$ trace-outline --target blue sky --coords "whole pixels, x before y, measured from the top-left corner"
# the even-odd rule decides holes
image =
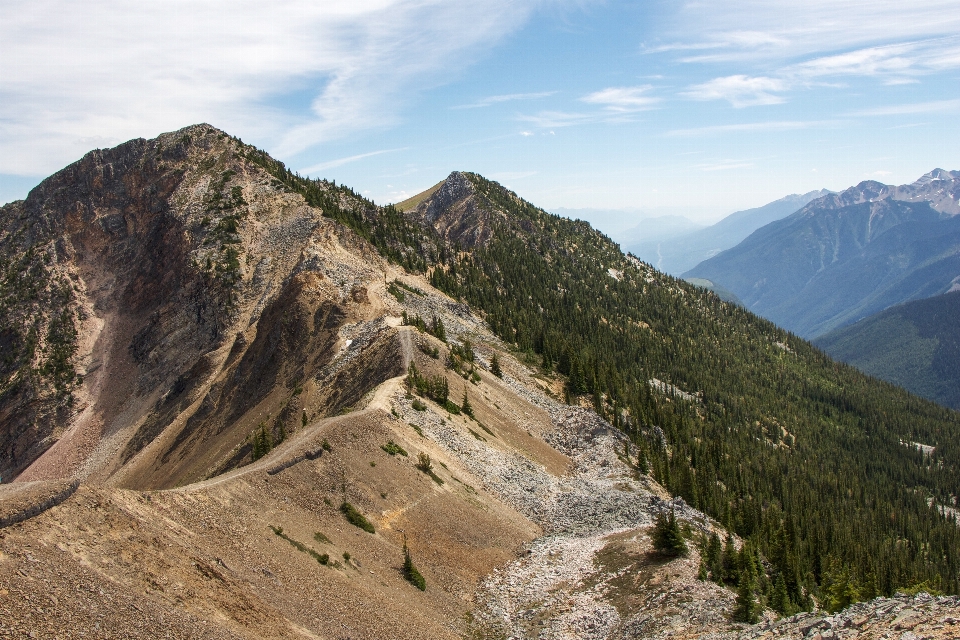
[[[205,121],[264,148],[302,174],[337,179],[381,203],[397,201],[427,188],[455,169],[476,171],[505,184],[547,209],[592,207],[658,214],[675,213],[705,221],[793,193],[822,188],[841,189],[868,178],[899,185],[936,167],[960,170],[960,0],[909,3],[893,2],[784,1],[644,2],[463,0],[459,2],[368,0],[191,2],[176,0],[131,4],[117,0],[76,3],[59,0],[7,0],[0,31],[0,202],[24,196],[30,186],[91,150]]]

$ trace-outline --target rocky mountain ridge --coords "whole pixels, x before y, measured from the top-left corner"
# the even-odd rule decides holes
[[[524,271],[544,316],[553,303],[538,288],[581,297],[560,307],[568,315],[594,313],[581,289],[596,297],[615,296],[591,327],[611,326],[636,337],[676,362],[695,341],[679,319],[713,332],[694,349],[703,362],[720,341],[748,340],[760,367],[768,359],[799,370],[810,385],[838,370],[815,359],[809,347],[741,311],[632,259],[584,224],[555,219],[480,175],[458,172],[405,210],[377,206],[330,182],[301,180],[267,155],[206,124],[90,154],[2,213],[4,340],[13,346],[0,395],[5,481],[19,471],[17,481],[0,488],[0,632],[56,638],[66,629],[96,637],[154,637],[161,627],[170,637],[612,638],[729,637],[761,630],[733,621],[734,591],[701,576],[700,536],[725,529],[659,484],[722,491],[709,467],[692,466],[682,428],[714,420],[718,401],[702,370],[631,378],[618,390],[610,369],[591,366],[588,349],[539,359],[509,312],[466,302],[521,299],[508,279],[493,289],[477,274],[490,265],[509,276],[529,251],[557,268]],[[651,551],[651,522],[668,511],[679,517],[692,548],[688,557],[671,560]],[[782,465],[814,443],[810,433],[781,417],[794,433],[777,433]],[[911,426],[938,444],[951,425],[921,405]],[[754,503],[728,502],[727,526],[743,528]],[[953,604],[948,601],[926,618],[933,627]],[[426,578],[423,591],[410,579],[409,562]],[[950,443],[943,442],[936,459],[952,465]],[[884,439],[890,426],[878,418],[874,432]],[[627,391],[646,403],[623,406]],[[773,435],[776,416],[759,428]],[[793,585],[809,594],[815,581]]]
[[[897,304],[946,292],[960,273],[957,250],[960,245],[960,173],[936,169],[912,184],[895,187],[868,180],[838,194],[829,194],[811,202],[795,214],[759,229],[737,246],[706,261],[687,272],[684,276],[708,279],[734,292],[751,310],[804,337],[811,339]]]

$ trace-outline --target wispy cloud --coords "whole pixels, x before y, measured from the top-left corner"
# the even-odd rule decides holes
[[[776,93],[786,91],[787,85],[783,80],[769,77],[751,77],[743,75],[734,75],[723,77],[719,77],[704,83],[692,86],[681,95],[698,100],[727,100],[735,107],[739,108],[747,106],[768,105],[781,103],[786,100]]]
[[[131,4],[118,0],[78,3],[67,0],[7,0],[0,25],[0,123],[0,173],[43,174],[64,165],[89,149],[80,139],[96,136],[122,140],[207,121],[287,157],[326,141],[397,124],[406,105],[421,92],[450,81],[482,53],[521,27],[544,0],[468,0],[452,3],[435,0],[279,0],[269,3],[247,0],[232,3],[186,0],[161,0]],[[292,87],[312,98],[307,109],[295,109],[284,102]]]
[[[850,114],[854,116],[884,116],[944,112],[960,112],[960,99],[946,100],[894,105],[861,110]]]
[[[784,131],[836,125],[838,121],[768,121],[764,122],[744,123],[701,127],[695,128],[670,130],[663,134],[669,137],[688,137],[717,134],[743,132],[755,132]]]
[[[556,94],[556,91],[546,91],[548,92],[525,93],[511,94],[491,96],[484,98],[474,103],[454,106],[452,109],[471,109],[488,107],[495,104],[506,102],[524,100],[531,100],[545,98]]]
[[[673,34],[674,40],[666,45],[645,47],[645,51],[658,53],[703,51],[705,56],[716,56],[713,61],[730,60],[761,60],[768,64],[822,56],[830,52],[868,48],[882,43],[909,42],[955,37],[960,31],[960,3],[956,0],[928,0],[910,3],[897,0],[876,0],[868,5],[861,3],[844,3],[833,0],[717,0],[708,3],[692,2],[683,4],[664,31]],[[697,62],[708,61],[701,57]]]
[[[389,149],[379,150],[337,159],[313,165],[303,169],[300,172],[306,175],[316,174],[318,172],[337,167],[367,158],[380,155],[404,150],[406,148]]]
[[[542,111],[535,114],[526,114],[518,116],[518,120],[528,123],[536,127],[546,129],[561,128],[594,122],[598,119],[596,114],[574,112],[556,111]]]
[[[599,105],[609,111],[618,112],[633,112],[651,108],[659,102],[659,98],[648,95],[653,86],[643,85],[630,87],[610,87],[588,94],[580,99],[584,102]]]

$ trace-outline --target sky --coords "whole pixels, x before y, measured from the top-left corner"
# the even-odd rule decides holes
[[[705,222],[791,194],[823,188],[839,190],[868,179],[894,184],[908,183],[936,167],[960,170],[960,0],[902,1],[782,0],[604,2],[597,0],[397,0],[249,1],[157,0],[133,4],[116,0],[5,0],[0,17],[0,202],[21,198],[42,179],[95,149],[205,121],[264,149],[301,174],[337,180],[379,203],[398,202],[431,186],[455,170],[473,171],[498,181],[543,208],[625,210],[627,218],[671,214]]]

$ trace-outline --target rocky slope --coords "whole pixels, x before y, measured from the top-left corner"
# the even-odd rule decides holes
[[[400,266],[427,252],[486,247],[506,214],[502,208],[477,206],[479,189],[502,205],[533,207],[471,175],[456,174],[408,208],[417,229],[333,183],[295,181],[275,160],[209,126],[201,125],[92,154],[41,184],[25,201],[5,206],[2,212],[4,378],[0,396],[3,478],[17,480],[0,486],[0,634],[7,637],[338,638],[524,638],[749,637],[850,627],[810,616],[752,627],[732,622],[733,591],[697,578],[699,552],[670,561],[651,552],[650,527],[656,515],[673,511],[694,540],[721,527],[639,471],[637,445],[583,403],[562,403],[565,381],[492,334],[489,320]],[[948,630],[955,600],[916,602],[919,629]],[[462,404],[473,412],[410,394],[406,376],[414,367]],[[659,276],[647,265],[625,258],[621,271],[600,267],[612,283],[637,279],[654,289]],[[904,618],[888,615],[908,602],[876,603],[870,632],[893,632]],[[657,379],[648,383],[670,403],[701,398]],[[401,318],[436,320],[446,328],[446,342],[402,322]],[[405,579],[405,550],[427,581],[422,591]],[[533,216],[509,221],[522,233],[545,232]],[[667,281],[676,300],[696,291]]]
[[[899,303],[945,293],[960,273],[958,250],[960,239],[960,173],[936,169],[910,185],[890,186],[869,180],[840,193],[816,199],[791,216],[761,228],[738,245],[700,264],[683,275],[712,280],[735,293],[751,310],[804,337],[813,338]]]
[[[359,363],[349,378],[321,388],[311,382],[338,356],[340,327],[383,314],[368,289],[383,284],[383,261],[367,243],[282,187],[269,173],[244,158],[245,145],[203,124],[150,141],[135,140],[110,150],[95,151],[40,184],[25,200],[2,208],[3,285],[5,364],[0,390],[0,477],[29,480],[91,474],[129,486],[172,486],[204,477],[249,455],[248,435],[264,420],[273,431],[293,429],[305,412],[312,418],[354,403],[374,384],[399,372],[399,365],[387,365],[396,346],[385,335],[373,363]]]

